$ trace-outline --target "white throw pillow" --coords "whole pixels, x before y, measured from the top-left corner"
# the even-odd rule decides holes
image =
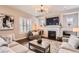
[[[38,35],[40,34],[37,32],[32,32],[33,34],[33,36]]]
[[[6,41],[5,43],[5,40],[1,38],[0,39],[0,46],[2,46],[6,45],[7,46],[8,45]]]
[[[8,44],[12,42],[12,36],[10,35],[8,35],[6,39],[7,39]]]
[[[15,34],[13,32],[12,36],[12,40],[15,41],[16,39],[15,38]]]
[[[8,34],[10,35],[2,36],[2,37],[8,44],[14,41],[15,39],[15,35],[13,34]]]
[[[8,44],[12,42],[13,42],[14,38],[14,36],[15,35],[11,34],[7,36],[7,40]]]
[[[68,44],[69,44],[73,47],[71,48],[77,48],[79,45],[79,38],[75,37],[77,36],[71,35],[69,39]]]

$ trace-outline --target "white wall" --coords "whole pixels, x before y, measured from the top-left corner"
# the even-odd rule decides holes
[[[1,4],[0,9],[0,13],[1,13],[13,16],[14,18],[14,29],[13,30],[1,31],[0,30],[0,35],[4,35],[2,36],[7,35],[9,35],[10,33],[10,35],[14,33],[17,41],[17,39],[20,39],[25,38],[26,37],[26,33],[19,34],[20,32],[19,25],[19,21],[20,17],[24,16],[28,19],[26,20],[30,19],[28,18],[33,19],[33,16],[32,16],[27,13],[21,11],[8,6],[2,6]]]

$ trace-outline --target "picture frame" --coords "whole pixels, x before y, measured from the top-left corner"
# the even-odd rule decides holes
[[[1,13],[0,14],[0,30],[9,30],[14,29],[14,17],[13,16]]]

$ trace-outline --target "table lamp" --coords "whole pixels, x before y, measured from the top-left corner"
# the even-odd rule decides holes
[[[76,32],[76,36],[78,31],[79,33],[79,28],[73,28],[73,32]]]
[[[79,32],[79,28],[73,28],[73,32]]]

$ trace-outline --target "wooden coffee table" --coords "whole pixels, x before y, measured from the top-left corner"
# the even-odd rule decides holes
[[[49,52],[50,54],[50,45],[48,40],[47,39],[43,39],[42,37],[42,43],[40,44],[37,43],[37,40],[34,40],[29,42],[29,49],[33,50],[32,49],[31,47],[32,47],[41,52],[45,53]]]

